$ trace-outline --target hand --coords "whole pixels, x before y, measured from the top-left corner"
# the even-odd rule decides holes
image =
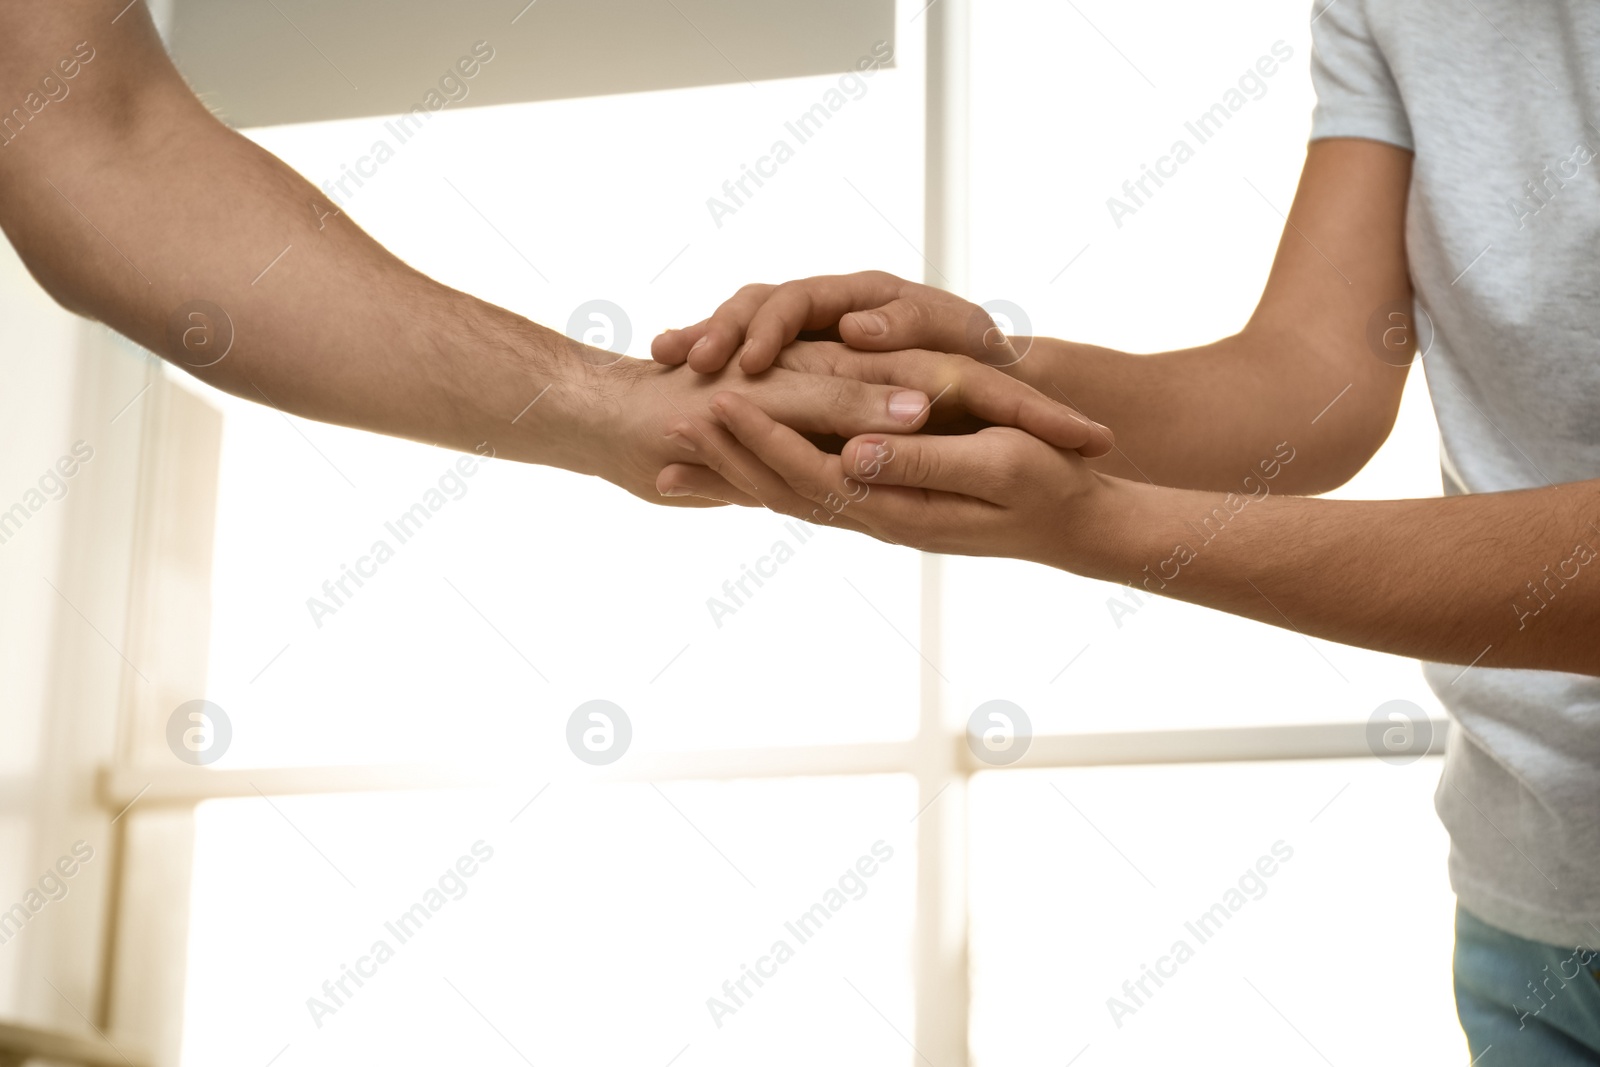
[[[718,391],[733,390],[797,432],[845,439],[864,433],[909,433],[928,427],[956,428],[975,420],[1019,427],[1061,446],[1099,455],[1112,447],[1109,431],[1003,374],[953,354],[911,351],[880,354],[859,354],[837,343],[803,342],[788,346],[773,369],[754,377],[733,366],[711,376],[629,359],[596,372],[603,400],[587,418],[582,451],[588,458],[572,467],[604,477],[647,500],[674,494],[674,503],[704,507],[719,502],[756,504],[752,491],[761,479],[758,462],[710,415],[709,401]],[[687,487],[667,474],[683,464],[699,468],[692,492],[667,492]],[[724,463],[720,478],[705,467],[709,455]]]
[[[651,412],[641,422],[674,439],[653,483],[659,493],[687,498],[678,502],[706,507],[710,501],[755,504],[752,491],[760,480],[760,462],[709,416],[709,397],[733,383],[773,418],[802,433],[848,438],[864,432],[910,433],[922,428],[947,431],[993,424],[1017,427],[1060,447],[1095,457],[1112,448],[1110,431],[999,372],[952,354],[917,351],[865,354],[831,342],[799,342],[783,350],[777,367],[753,377],[732,366],[712,376],[633,361],[627,409]],[[624,446],[612,465],[627,473],[603,475],[641,496],[639,465],[660,454],[658,441]],[[895,389],[914,395],[901,398],[902,411],[926,418],[899,418],[884,426],[883,414]],[[707,456],[728,461],[723,477],[708,468]],[[672,410],[652,404],[651,390]],[[912,399],[920,400],[921,408],[913,413]]]
[[[718,391],[730,390],[762,407],[801,433],[842,438],[870,431],[907,432],[926,425],[934,406],[920,385],[935,380],[931,375],[880,374],[871,381],[847,374],[848,365],[810,349],[821,346],[797,345],[774,369],[754,377],[732,367],[711,376],[626,358],[590,374],[590,383],[601,400],[587,404],[588,412],[569,447],[575,458],[568,468],[599,476],[648,501],[695,507],[734,503],[755,506],[749,469],[756,465],[710,414],[709,401]],[[657,477],[662,468],[682,463],[700,464],[707,455],[718,457],[726,478],[701,466],[700,495],[657,491]]]
[[[1009,556],[1105,577],[1113,563],[1105,546],[1115,543],[1121,534],[1106,517],[1119,513],[1109,502],[1120,482],[1092,472],[1076,452],[1054,448],[1013,427],[993,427],[962,436],[866,434],[849,441],[839,456],[825,454],[742,396],[720,391],[711,399],[711,411],[750,459],[748,494],[770,509],[812,522],[842,525],[894,543],[940,553]],[[673,471],[671,485],[696,492],[706,477],[731,471],[728,454],[698,456],[710,469],[679,467]]]
[[[869,351],[927,349],[961,354],[998,368],[1017,364],[1023,357],[984,309],[945,291],[908,281],[885,272],[871,271],[846,275],[813,277],[777,285],[756,284],[745,286],[709,318],[687,328],[663,332],[652,342],[652,356],[667,365],[687,364],[702,374],[721,370],[735,354],[740,368],[755,374],[771,365],[783,347],[807,331],[836,331],[839,339],[853,348]]]

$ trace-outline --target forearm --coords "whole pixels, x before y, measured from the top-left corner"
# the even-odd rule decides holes
[[[1434,499],[1368,502],[1312,500],[1241,488],[1231,497],[1107,479],[1096,512],[1105,528],[1089,542],[1101,546],[1086,566],[1081,554],[1070,562],[1080,572],[1340,642],[1432,661],[1600,674],[1600,480],[1517,492]]]
[[[572,426],[595,402],[592,371],[569,341],[502,309],[437,284],[393,257],[281,161],[214,120],[177,80],[159,82],[119,100],[109,55],[83,67],[72,96],[6,148],[0,176],[0,223],[35,277],[66,307],[104,322],[214,386],[307,417],[469,450],[488,440],[500,456],[578,468]],[[140,40],[126,36],[101,47],[139,48]],[[548,387],[550,391],[532,409],[522,410]]]
[[[1165,353],[1138,355],[1048,338],[1024,339],[1018,346],[1029,346],[1024,360],[1009,370],[1049,396],[1066,401],[1116,432],[1117,449],[1092,464],[1108,475],[1175,487],[1228,490],[1287,441],[1299,456],[1281,483],[1281,492],[1320,493],[1345,482],[1367,460],[1393,424],[1394,398],[1406,372],[1371,358],[1372,366],[1355,375],[1294,335],[1257,327],[1207,346]]]
[[[1120,450],[1097,462],[1097,468],[1117,476],[1188,488],[1228,490],[1286,441],[1299,453],[1278,489],[1298,493],[1323,492],[1347,481],[1380,446],[1392,426],[1416,339],[1410,333],[1411,293],[1404,245],[1406,196],[1410,181],[1411,154],[1378,142],[1336,139],[1313,142],[1266,286],[1251,320],[1238,334],[1202,347],[1144,357],[1040,338],[1013,371],[1050,396],[1066,396],[1087,415],[1113,428]]]

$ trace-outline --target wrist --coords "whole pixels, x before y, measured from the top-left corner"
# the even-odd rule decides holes
[[[555,371],[556,382],[546,399],[559,398],[537,431],[547,436],[544,455],[534,461],[606,480],[635,492],[652,481],[664,461],[659,454],[661,429],[652,414],[659,406],[659,385],[654,381],[676,369],[645,360],[624,357],[569,341],[563,365]],[[655,426],[653,440],[646,431]]]
[[[1058,385],[1070,393],[1072,387],[1070,378],[1066,371],[1069,343],[1054,338],[1038,336],[1018,336],[1010,339],[1020,358],[1014,363],[996,368],[1039,391],[1058,403],[1063,402],[1061,393],[1051,386]]]
[[[1039,561],[1097,580],[1138,584],[1146,575],[1146,568],[1154,568],[1171,550],[1161,539],[1167,526],[1164,517],[1169,510],[1165,488],[1092,472],[1089,489],[1071,504],[1066,537],[1056,539],[1050,558]]]
[[[606,447],[618,444],[617,417],[640,361],[589,346],[522,318],[509,315],[502,380],[488,391],[494,411],[482,414],[490,444],[505,458],[591,475],[604,473]]]

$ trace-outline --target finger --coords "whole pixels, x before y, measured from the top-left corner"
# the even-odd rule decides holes
[[[1013,430],[990,428],[971,434],[945,436],[927,435],[865,435],[847,442],[839,457],[842,467],[873,486],[899,486],[955,494],[1000,504],[1020,486],[1015,474],[1028,463],[1029,441],[1041,449],[1049,449],[1041,442]]]
[[[779,369],[749,383],[745,391],[770,417],[802,433],[828,434],[846,438],[868,432],[904,433],[923,427],[931,412],[931,394],[915,389],[871,384],[852,377],[803,373]]]
[[[1056,447],[1074,450],[1087,458],[1104,455],[1113,448],[1114,438],[1111,430],[1063,403],[1058,402],[1000,371],[977,364],[969,364],[957,385],[957,402],[969,412],[995,425],[1016,427]]]
[[[976,305],[930,290],[928,294],[917,294],[890,301],[875,309],[855,311],[840,318],[839,325],[841,339],[852,347],[872,351],[887,351],[916,348],[963,354],[991,366],[1008,366],[1021,360],[1009,339],[984,309]]]
[[[689,327],[665,330],[652,340],[651,350],[652,356],[657,362],[668,365],[679,365],[686,361],[690,348],[703,337],[710,320],[705,319]]]
[[[770,468],[718,422],[680,418],[669,422],[666,433],[681,435],[689,444],[688,450],[695,461],[706,464],[698,469],[721,478],[727,489],[755,505],[819,524],[840,526],[857,531],[864,530],[859,523],[817,506],[794,492],[784,478]],[[658,474],[657,488],[682,486],[696,489],[709,487],[704,475],[685,476],[676,469],[690,464],[675,464]],[[715,487],[710,487],[713,499],[723,498]]]
[[[833,355],[835,374],[859,377],[870,383],[918,390],[933,398],[929,421],[937,424],[949,413],[962,411],[995,425],[1017,427],[1058,448],[1076,450],[1089,459],[1111,451],[1115,438],[1108,428],[1001,371],[966,358],[940,352],[909,351],[883,355]]]
[[[722,369],[745,339],[748,325],[757,310],[776,287],[765,284],[751,284],[743,287],[731,298],[723,303],[707,321],[704,333],[689,348],[687,358],[690,367],[701,373],[711,373]]]
[[[804,331],[831,328],[848,312],[879,306],[895,298],[909,283],[885,272],[870,271],[844,275],[820,276],[788,282],[777,287],[755,312],[749,322],[739,364],[746,372],[757,373],[772,365],[781,350]]]
[[[707,467],[688,463],[676,463],[663,468],[656,479],[656,489],[664,497],[673,498],[673,502],[691,506],[690,499],[703,501],[707,504],[725,503],[748,507],[761,507],[760,501],[748,494],[733,488],[721,475]]]
[[[859,479],[846,476],[838,457],[820,451],[792,429],[772,420],[755,404],[736,394],[723,392],[711,399],[712,411],[758,466],[762,488],[754,493],[772,510],[821,524],[839,525],[858,530],[866,528],[851,507],[862,502],[869,490]]]
[[[989,502],[961,495],[879,483],[867,473],[874,465],[860,458],[860,447],[852,457],[853,468],[845,466],[844,459],[819,452],[790,428],[772,420],[754,404],[735,394],[723,393],[713,398],[712,409],[734,435],[762,465],[782,477],[795,494],[837,516],[835,522],[854,522],[874,536],[897,543],[941,542],[958,531],[992,519],[999,510]],[[887,438],[895,442],[928,440],[920,435]],[[883,443],[886,436],[877,434],[873,443]]]

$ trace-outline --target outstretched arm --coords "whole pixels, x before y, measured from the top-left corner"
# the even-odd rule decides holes
[[[1400,321],[1387,318],[1408,295],[1402,242],[1409,155],[1374,142],[1315,142],[1260,309],[1242,334],[1206,348],[1146,358],[1049,342],[1042,361],[1030,354],[1014,368],[1047,389],[1056,383],[1090,414],[1114,424],[1121,452],[1092,462],[1005,427],[958,437],[867,435],[847,443],[840,456],[826,456],[740,398],[719,394],[712,408],[761,468],[750,494],[783,513],[853,526],[893,542],[943,553],[1015,556],[1342,642],[1446,663],[1600,673],[1600,479],[1522,491],[1423,500],[1331,501],[1292,496],[1336,482],[1361,465],[1389,430],[1411,343]],[[912,301],[890,312],[889,326],[958,335],[967,314],[939,301]],[[1105,473],[1117,456],[1157,482]]]
[[[775,510],[816,521],[841,520],[886,540],[935,552],[1019,557],[1349,644],[1440,662],[1600,674],[1600,479],[1521,491],[1422,500],[1334,501],[1280,495],[1279,488],[1303,458],[1286,442],[1269,451],[1226,493],[1165,488],[1095,473],[1082,458],[1005,427],[957,437],[867,435],[848,443],[839,457],[824,454],[741,398],[722,392],[711,403],[724,424],[761,464],[751,495]]]
[[[602,476],[647,499],[658,500],[657,473],[686,455],[663,432],[668,419],[687,419],[702,447],[732,445],[707,414],[714,389],[733,387],[797,430],[845,437],[870,430],[905,431],[965,409],[1069,445],[1089,432],[1085,421],[1019,382],[952,357],[906,362],[852,377],[849,355],[798,345],[771,371],[754,378],[733,369],[712,378],[590,349],[498,307],[434,282],[387,252],[287,165],[211,117],[170,62],[144,5],[123,0],[0,0],[0,106],[16,110],[0,112],[0,224],[39,283],[64,307],[104,322],[217,388],[303,416],[470,451],[486,444],[499,456]],[[696,506],[751,499],[737,487],[713,478],[716,501],[684,495],[674,502]]]
[[[144,4],[113,0],[70,0],[44,5],[5,0],[0,15],[0,106],[12,107],[0,132],[0,224],[38,282],[67,309],[98,319],[219,389],[305,416],[469,450],[490,437],[500,455],[582,469],[580,413],[601,383],[562,336],[432,281],[393,257],[288,166],[211,117],[169,61]],[[512,427],[509,421],[548,384],[552,392]]]
[[[1337,139],[1313,142],[1266,289],[1251,320],[1239,333],[1196,349],[1140,356],[1048,338],[1006,338],[983,309],[954,295],[877,271],[745,287],[703,322],[658,336],[652,348],[657,361],[712,373],[732,358],[751,371],[767,365],[785,341],[808,331],[834,330],[852,348],[870,351],[918,348],[957,352],[996,367],[1113,429],[1118,446],[1093,464],[1100,471],[1166,486],[1226,489],[1286,437],[1302,448],[1302,459],[1285,478],[1288,492],[1324,492],[1348,480],[1373,454],[1392,428],[1413,347],[1403,226],[1411,153],[1376,141]]]

